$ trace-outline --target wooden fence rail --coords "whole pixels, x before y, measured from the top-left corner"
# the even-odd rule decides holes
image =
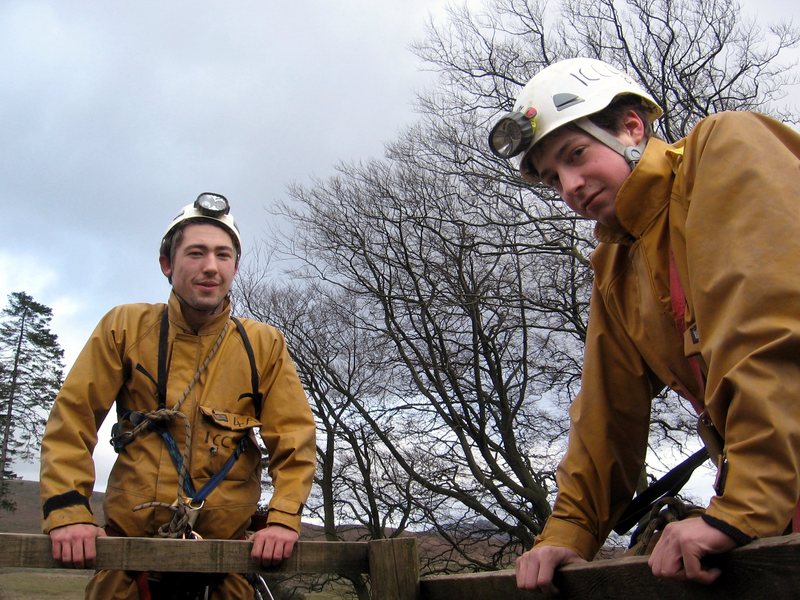
[[[633,598],[656,598],[660,600],[759,599],[779,600],[800,597],[800,533],[787,536],[760,539],[724,555],[712,557],[713,566],[719,566],[723,572],[714,584],[708,586],[692,583],[680,583],[661,581],[653,576],[647,564],[647,557],[627,557],[566,566],[559,571],[555,581],[562,598],[588,600],[629,600]],[[517,590],[513,571],[498,571],[489,573],[424,577],[420,580],[420,598],[424,600],[480,600],[484,599],[527,600],[544,598],[539,592]]]
[[[373,600],[529,600],[543,598],[539,592],[517,590],[513,570],[457,575],[420,577],[416,539],[408,538],[362,542],[299,542],[291,559],[276,567],[263,569],[250,558],[250,542],[214,540],[195,541],[136,538],[99,538],[97,548],[97,568],[160,571],[370,574]],[[685,600],[719,598],[792,598],[800,596],[800,533],[787,536],[760,540],[713,559],[722,570],[721,578],[711,586],[662,582],[651,576],[646,557],[629,557],[568,566],[559,571],[556,581],[563,598],[627,600],[638,597]],[[0,534],[0,567],[61,568],[51,557],[49,537],[43,535]]]
[[[418,600],[419,568],[416,539],[400,538],[362,542],[298,542],[291,558],[276,567],[263,568],[250,557],[252,542],[224,540],[184,540],[140,538],[103,537],[97,539],[96,569],[121,569],[139,571],[221,573],[248,572],[296,574],[307,573],[370,574],[373,600]],[[64,568],[52,556],[50,538],[45,535],[0,533],[0,567],[43,568]]]

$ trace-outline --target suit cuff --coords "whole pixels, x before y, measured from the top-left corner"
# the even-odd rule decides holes
[[[281,498],[271,500],[269,507],[267,518],[267,525],[273,524],[282,525],[300,533],[301,518],[301,514],[304,507],[303,503],[293,500]]]
[[[74,504],[63,506],[54,506],[48,499],[43,508],[43,531],[46,535],[52,530],[64,526],[81,523],[86,524],[97,524],[95,519],[89,507],[88,500],[84,503]]]
[[[536,539],[534,546],[541,544],[551,546],[565,547],[573,550],[580,556],[586,560],[591,561],[597,552],[600,546],[596,537],[583,527],[570,521],[551,517],[546,523],[541,534]]]
[[[740,530],[727,523],[707,514],[701,515],[701,517],[705,523],[718,530],[730,537],[739,547],[747,544],[754,540],[755,538],[749,536]]]

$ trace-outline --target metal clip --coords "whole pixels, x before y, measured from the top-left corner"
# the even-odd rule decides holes
[[[134,436],[132,431],[124,432],[121,431],[121,427],[119,423],[115,423],[112,427],[110,442],[116,453],[120,453],[129,443],[133,441]]]
[[[199,505],[194,505],[192,498],[182,498],[182,500],[187,517],[188,528],[193,529],[199,515],[201,509],[203,508],[205,501],[201,501]]]

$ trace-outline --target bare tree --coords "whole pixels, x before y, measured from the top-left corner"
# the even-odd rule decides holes
[[[591,276],[588,258],[594,244],[590,226],[572,215],[550,192],[522,184],[510,165],[489,154],[485,138],[497,113],[510,109],[521,86],[543,66],[572,55],[593,56],[615,63],[641,81],[668,111],[659,133],[670,141],[684,135],[703,116],[722,109],[758,109],[789,120],[792,109],[779,104],[786,85],[797,81],[797,69],[777,62],[781,51],[798,43],[798,30],[784,23],[764,31],[754,23],[742,23],[738,5],[727,0],[660,0],[654,1],[566,0],[558,13],[536,1],[492,0],[479,12],[453,7],[445,24],[431,24],[426,38],[414,47],[419,56],[440,75],[437,86],[419,98],[420,121],[387,147],[386,159],[340,166],[336,177],[293,188],[279,212],[295,226],[293,234],[283,238],[282,252],[294,260],[295,287],[277,290],[254,276],[240,289],[251,312],[284,328],[303,379],[315,403],[326,446],[320,446],[322,495],[318,513],[325,523],[359,522],[375,537],[387,535],[388,528],[425,527],[447,543],[431,550],[429,571],[504,567],[539,532],[550,511],[554,490],[553,470],[565,443],[565,409],[579,382]],[[688,413],[675,412],[675,399],[664,395],[655,405],[654,444],[685,439]]]

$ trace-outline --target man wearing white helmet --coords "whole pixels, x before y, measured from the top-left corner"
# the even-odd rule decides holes
[[[115,307],[102,319],[76,361],[55,401],[42,442],[41,491],[45,532],[51,536],[54,559],[79,568],[94,566],[96,538],[104,535],[177,538],[243,539],[260,500],[261,460],[253,428],[257,428],[269,453],[269,470],[274,487],[266,519],[267,526],[254,533],[252,556],[268,566],[289,557],[299,536],[301,510],[309,494],[315,468],[315,423],[282,334],[264,323],[233,317],[228,296],[241,256],[241,238],[224,196],[206,193],[182,210],[169,226],[160,244],[160,266],[173,288],[168,304],[131,304]],[[87,586],[86,598],[253,598],[253,589],[242,575],[176,574],[99,571]],[[100,425],[115,400],[117,419],[111,439],[118,456],[110,474],[104,501],[105,528],[98,527],[88,504],[94,484],[93,453]]]
[[[797,502],[800,497],[800,203],[800,135],[774,120],[752,113],[722,113],[706,118],[682,141],[671,145],[651,136],[652,124],[663,112],[649,94],[620,70],[599,60],[576,58],[553,64],[536,75],[523,89],[511,113],[501,118],[490,134],[490,146],[499,157],[518,157],[520,173],[527,181],[552,187],[575,213],[595,221],[598,246],[592,256],[594,279],[580,393],[572,404],[569,447],[557,471],[558,493],[552,514],[533,548],[517,560],[517,585],[553,593],[553,573],[559,565],[592,559],[630,502],[646,455],[651,399],[667,386],[689,399],[700,414],[709,453],[720,468],[714,495],[702,517],[668,524],[648,561],[656,577],[711,583],[720,573],[701,564],[704,555],[724,552],[753,539],[798,530]]]

